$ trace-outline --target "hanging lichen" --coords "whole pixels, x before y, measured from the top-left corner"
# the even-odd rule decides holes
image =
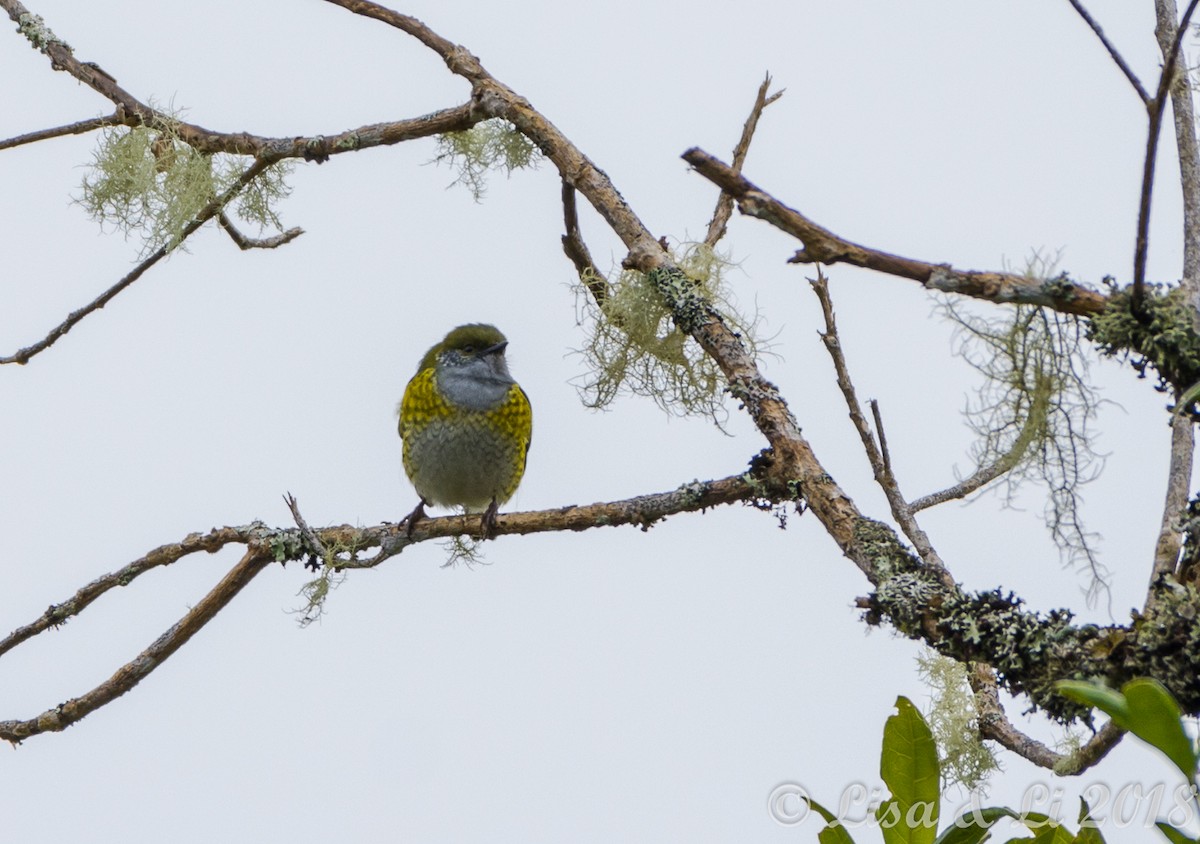
[[[451,186],[461,184],[468,188],[477,202],[482,200],[487,188],[486,177],[489,170],[501,169],[509,176],[514,170],[536,167],[542,156],[541,151],[526,137],[505,120],[494,118],[477,124],[469,130],[445,133],[438,136],[435,163],[445,163],[457,170],[458,175]]]
[[[698,318],[696,313],[706,307],[716,308],[732,329],[740,334],[754,355],[757,349],[754,333],[758,320],[738,313],[724,278],[731,263],[704,243],[684,244],[673,257],[680,271],[655,277],[635,270],[623,270],[612,280],[588,278],[577,288],[588,341],[582,352],[589,371],[578,386],[583,403],[591,408],[605,408],[622,392],[648,397],[666,412],[681,416],[696,415],[709,417],[719,424],[727,417],[723,402],[725,382],[719,367],[677,323],[682,311],[684,320]],[[670,296],[676,308],[669,307],[664,294]],[[594,288],[604,292],[595,296]]]
[[[103,225],[113,226],[127,237],[140,239],[142,257],[160,248],[171,250],[181,245],[184,229],[215,199],[233,185],[250,164],[248,157],[201,153],[181,140],[173,123],[163,128],[113,126],[102,131],[92,164],[82,181],[82,192],[78,200],[92,218]],[[282,161],[265,170],[241,191],[234,209],[235,216],[262,229],[267,227],[282,228],[275,206],[291,192],[286,180],[291,164]]]
[[[1092,447],[1092,427],[1098,400],[1088,381],[1087,362],[1082,350],[1083,331],[1077,319],[1034,306],[1016,306],[1008,319],[989,319],[973,315],[947,300],[943,309],[960,327],[958,351],[985,378],[965,411],[968,424],[978,437],[971,455],[979,467],[994,466],[1002,472],[1007,500],[1012,503],[1019,488],[1029,480],[1045,487],[1048,495],[1043,518],[1066,563],[1089,573],[1087,596],[1090,604],[1107,592],[1106,570],[1098,560],[1094,546],[1097,535],[1086,528],[1082,518],[1080,488],[1098,476],[1104,460]]]

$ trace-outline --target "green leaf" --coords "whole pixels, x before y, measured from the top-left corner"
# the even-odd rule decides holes
[[[935,844],[981,844],[989,835],[989,829],[998,820],[1005,817],[1017,818],[1016,812],[1004,807],[990,807],[967,812],[958,818],[937,837]]]
[[[1122,729],[1131,730],[1131,715],[1125,696],[1121,693],[1095,683],[1069,680],[1056,682],[1056,687],[1060,693],[1070,698],[1099,709],[1108,715]]]
[[[1034,835],[1030,838],[1013,838],[1006,844],[1013,844],[1013,842],[1033,842],[1033,844],[1074,844],[1075,836],[1047,815],[1033,812],[1028,812],[1017,817]]]
[[[818,833],[818,841],[822,844],[855,844],[846,827],[828,810],[818,802],[807,797],[801,798],[826,821],[826,825]]]
[[[1139,679],[1128,682],[1122,689],[1128,702],[1132,720],[1130,730],[1137,736],[1161,751],[1174,763],[1189,783],[1196,777],[1197,759],[1195,751],[1183,725],[1181,708],[1169,691],[1158,681],[1151,679]]]
[[[1098,708],[1110,716],[1117,725],[1142,739],[1165,754],[1190,783],[1197,774],[1197,755],[1184,729],[1180,707],[1168,690],[1156,680],[1144,678],[1131,681],[1119,693],[1095,684],[1076,681],[1060,681],[1057,685],[1060,692],[1067,696]]]
[[[939,805],[939,768],[936,746],[930,729],[918,710],[907,698],[900,696],[896,702],[897,714],[889,717],[885,725],[880,768],[881,776],[891,793],[891,798],[881,803],[876,813],[886,844],[933,844],[936,837]]]
[[[1182,831],[1170,824],[1159,820],[1156,825],[1165,837],[1173,844],[1200,844],[1200,839],[1194,838],[1189,836]]]
[[[1078,844],[1105,844],[1105,840],[1101,834],[1098,827],[1090,817],[1090,807],[1082,797],[1079,802],[1081,803],[1078,819],[1081,828],[1073,840]]]

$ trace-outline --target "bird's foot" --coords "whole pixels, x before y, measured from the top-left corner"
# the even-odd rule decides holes
[[[494,497],[491,502],[481,516],[481,530],[483,539],[490,539],[494,535],[499,504]]]
[[[425,507],[426,501],[422,498],[418,504],[410,514],[402,520],[401,524],[405,525],[405,533],[407,537],[411,539],[416,524],[422,519],[426,518]]]

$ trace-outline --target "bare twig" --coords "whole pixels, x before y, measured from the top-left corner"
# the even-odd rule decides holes
[[[173,654],[204,626],[271,562],[271,556],[263,549],[251,546],[242,558],[206,596],[140,654],[115,672],[110,678],[83,695],[67,701],[28,720],[0,721],[0,739],[16,743],[37,734],[64,730],[97,709],[129,691]]]
[[[1141,308],[1144,294],[1146,264],[1148,252],[1148,231],[1158,144],[1162,121],[1166,108],[1166,101],[1174,81],[1181,42],[1199,0],[1191,0],[1181,20],[1177,25],[1168,46],[1164,44],[1164,62],[1155,97],[1147,105],[1149,128],[1143,167],[1143,176],[1140,196],[1134,256],[1132,306],[1136,314]]]
[[[266,238],[250,238],[239,231],[226,213],[223,211],[218,214],[218,222],[222,229],[226,231],[237,246],[244,251],[257,248],[266,249],[276,248],[289,242],[304,233],[304,229],[297,227],[291,228],[279,234]]]
[[[980,467],[967,478],[948,488],[921,497],[911,502],[911,508],[916,512],[953,500],[962,499],[1013,469],[1028,449],[1034,428],[1041,424],[1042,418],[1032,413],[1027,415],[1020,432],[1014,437],[1012,447],[989,464]]]
[[[684,153],[683,158],[701,174],[737,200],[742,213],[762,219],[801,240],[805,246],[789,261],[793,263],[850,264],[917,281],[927,288],[956,293],[999,303],[1025,303],[1045,306],[1061,312],[1088,316],[1101,313],[1108,299],[1098,292],[1058,279],[1043,284],[1019,274],[957,270],[945,264],[934,264],[887,253],[847,241],[813,222],[796,210],[785,205],[706,152],[694,148]]]
[[[736,172],[740,172],[745,162],[750,144],[760,118],[765,108],[780,98],[785,91],[781,90],[768,96],[768,92],[772,79],[768,72],[759,88],[751,112],[744,125],[741,136],[733,152],[732,167]],[[713,248],[724,235],[733,209],[733,198],[723,191],[718,198],[713,217],[709,224],[704,243]]]
[[[182,230],[175,241],[159,248],[119,281],[87,305],[71,313],[43,339],[8,356],[0,358],[0,364],[25,364],[33,357],[48,348],[68,333],[73,327],[90,314],[102,308],[110,301],[140,278],[145,272],[169,254],[205,223],[217,215],[240,191],[274,162],[266,159],[258,159],[227,189],[207,204]]]
[[[982,738],[993,740],[1032,763],[1062,775],[1077,775],[1098,763],[1123,737],[1124,732],[1110,721],[1079,749],[1068,755],[1055,751],[1017,729],[1008,718],[1000,702],[995,672],[987,663],[975,663],[968,672],[968,679],[974,695]]]
[[[588,288],[597,305],[603,305],[608,293],[607,282],[595,264],[581,233],[577,213],[575,188],[564,179],[561,193],[564,215],[564,225],[565,233],[562,238],[563,251],[572,262],[582,283]]]
[[[1101,42],[1115,63],[1131,84],[1144,104],[1149,104],[1151,99],[1141,82],[1116,48],[1109,40],[1099,25],[1092,17],[1079,0],[1067,0],[1088,25]]]
[[[875,429],[883,465],[889,475],[894,477],[890,455],[878,401],[872,398],[868,403],[871,409],[873,418],[875,423]]]
[[[0,141],[0,150],[7,149],[52,138],[85,133],[108,125],[118,125],[121,121],[118,113],[104,117],[92,118],[61,126],[37,131],[6,139]]]
[[[35,621],[17,628],[0,642],[0,656],[25,641],[46,630],[63,624],[80,613],[101,596],[113,588],[126,586],[142,574],[153,569],[175,563],[184,557],[202,551],[213,553],[230,544],[239,543],[250,544],[268,530],[261,522],[245,526],[216,528],[205,534],[194,533],[177,542],[155,548],[142,557],[113,572],[100,576],[80,589],[68,599],[52,605]]]
[[[851,420],[859,435],[876,480],[886,497],[893,515],[925,564],[936,571],[940,579],[948,586],[953,586],[953,580],[923,529],[917,523],[890,467],[890,458],[885,458],[881,446],[877,447],[870,427],[862,412],[840,344],[834,312],[826,278],[819,272],[816,280],[808,279],[820,302],[825,322],[825,330],[820,336],[834,364],[837,382],[846,402]],[[878,429],[882,444],[882,425]]]
[[[323,560],[328,558],[324,544],[309,526],[299,511],[297,499],[289,492],[285,494],[284,499],[302,536],[312,550]]]

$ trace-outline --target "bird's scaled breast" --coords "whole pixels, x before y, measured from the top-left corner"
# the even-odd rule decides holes
[[[418,493],[429,503],[445,506],[463,506],[469,511],[481,511],[494,499],[502,503],[512,496],[524,470],[524,444],[499,413],[460,411],[451,415],[433,419],[407,434],[404,444],[405,467]]]

